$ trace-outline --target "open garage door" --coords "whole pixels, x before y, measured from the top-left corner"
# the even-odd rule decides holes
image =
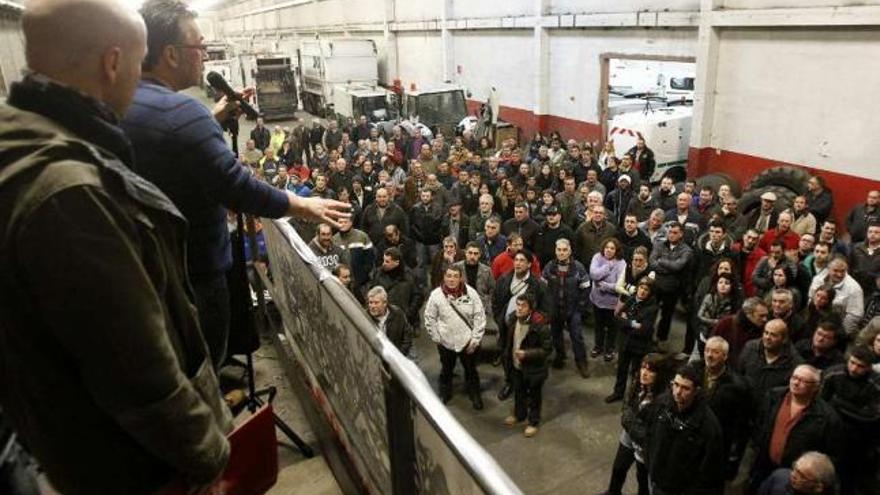
[[[690,140],[696,65],[694,58],[609,54],[604,54],[601,61],[600,120],[602,124],[604,141],[612,140],[618,158],[633,146],[638,138],[644,138],[647,144],[654,152],[657,165],[651,181],[656,183],[667,173],[674,174],[677,180],[684,177]]]

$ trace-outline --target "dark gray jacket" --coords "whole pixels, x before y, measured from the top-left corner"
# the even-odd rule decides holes
[[[130,171],[123,162],[132,154],[108,110],[83,95],[53,83],[40,83],[30,78],[12,90],[9,102],[26,111],[0,105],[0,232],[0,297],[4,302],[0,317],[0,403],[23,440],[59,492],[74,494],[148,494],[178,477],[204,485],[221,474],[230,453],[224,434],[232,427],[228,411],[221,398],[193,302],[184,259],[186,223],[177,208],[154,186]],[[67,129],[89,134],[90,144]]]

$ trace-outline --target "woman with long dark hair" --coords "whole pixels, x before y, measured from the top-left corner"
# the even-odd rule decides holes
[[[697,312],[698,332],[697,350],[699,354],[699,358],[702,359],[706,343],[717,323],[724,317],[736,312],[740,302],[735,289],[736,281],[732,273],[722,273],[717,276],[714,286],[704,297]]]
[[[658,412],[658,398],[665,389],[670,378],[668,357],[658,353],[650,353],[643,358],[637,378],[633,383],[624,400],[621,421],[622,429],[618,448],[613,465],[607,495],[620,495],[629,469],[635,462],[638,484],[638,495],[646,495],[650,493],[645,449],[647,445],[648,435],[654,418]]]
[[[819,323],[823,321],[834,321],[842,325],[842,316],[832,304],[836,296],[836,291],[832,285],[823,285],[818,287],[806,307],[802,313],[804,320],[804,325],[802,334],[804,338],[811,338]]]
[[[541,165],[535,180],[536,186],[542,190],[552,189],[556,180],[553,174],[552,167],[548,162]]]

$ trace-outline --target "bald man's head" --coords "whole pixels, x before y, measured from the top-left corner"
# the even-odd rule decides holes
[[[79,90],[109,105],[121,116],[131,102],[140,74],[140,65],[146,52],[146,35],[143,21],[136,11],[119,0],[32,0],[27,3],[22,19],[28,68]]]

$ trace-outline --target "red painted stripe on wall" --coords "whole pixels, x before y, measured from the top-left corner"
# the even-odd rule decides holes
[[[827,170],[750,155],[707,147],[709,148],[690,148],[688,159],[689,175],[702,175],[715,172],[727,173],[745,186],[755,175],[769,168],[779,166],[793,166],[807,169],[811,174],[823,176],[834,198],[834,207],[832,214],[841,229],[845,228],[844,219],[854,206],[864,202],[869,190],[880,190],[880,181]]]
[[[588,122],[551,115],[537,115],[529,110],[501,105],[499,109],[499,118],[516,126],[520,129],[520,142],[525,143],[529,142],[536,132],[547,134],[553,131],[557,131],[566,139],[573,138],[579,141],[588,140],[592,142],[597,142],[601,140],[601,126]],[[467,100],[467,109],[469,114],[475,114],[479,108],[482,102],[474,100]]]

